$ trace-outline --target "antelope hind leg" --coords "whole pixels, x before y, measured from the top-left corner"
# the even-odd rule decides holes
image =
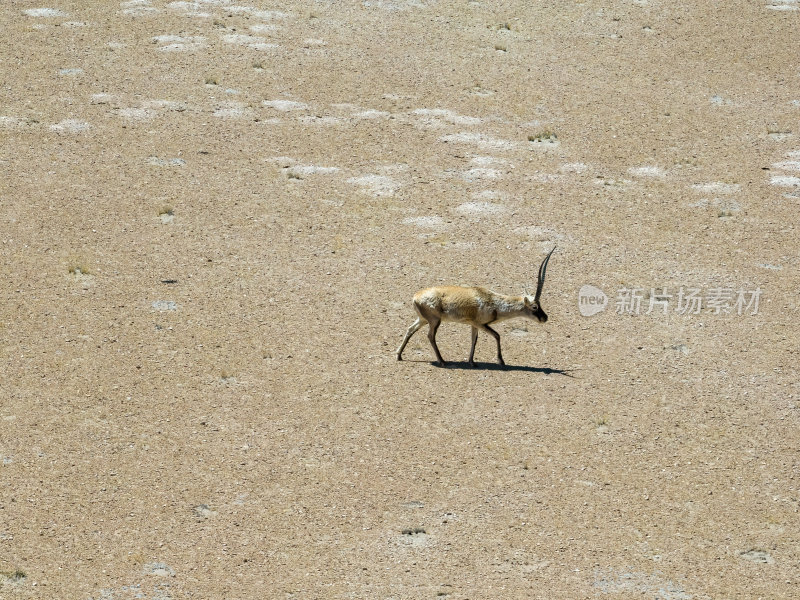
[[[429,328],[428,337],[431,344],[436,355],[439,366],[445,366],[446,362],[441,355],[441,354],[436,343],[435,336],[441,321],[442,320],[429,320]]]
[[[473,368],[476,366],[473,360],[476,344],[478,336],[478,329],[472,325],[471,330],[471,348],[469,357],[468,362],[469,366]]]
[[[401,345],[397,351],[397,360],[400,361],[402,360],[402,353],[408,342],[413,335],[415,333],[427,322],[420,317],[407,329],[405,337]]]

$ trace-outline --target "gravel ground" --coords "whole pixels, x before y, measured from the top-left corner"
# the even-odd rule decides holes
[[[0,292],[0,597],[101,599],[256,598],[793,598],[800,583],[797,336],[800,173],[800,8],[795,1],[577,3],[429,1],[300,2],[135,0],[115,2],[9,0],[0,4],[0,258],[5,280]],[[498,325],[507,369],[495,366],[495,341],[480,334],[475,369],[468,369],[469,327],[445,323],[437,339],[450,367],[437,368],[423,328],[397,363],[394,353],[414,315],[410,297],[420,288],[442,284],[482,285],[512,295],[535,287],[539,261],[555,245],[541,302],[549,322],[509,321]]]

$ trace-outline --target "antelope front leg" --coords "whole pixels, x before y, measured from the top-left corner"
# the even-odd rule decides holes
[[[496,339],[497,345],[497,360],[498,364],[503,366],[505,365],[504,361],[502,357],[500,339],[500,335],[494,330],[487,325],[483,325],[482,328],[489,333]]]

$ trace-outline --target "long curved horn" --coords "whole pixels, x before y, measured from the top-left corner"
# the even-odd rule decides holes
[[[538,278],[537,288],[535,298],[535,302],[539,303],[538,302],[543,288],[545,276],[546,269],[551,255],[555,251],[556,247],[554,247],[548,254],[542,262],[539,269]]]

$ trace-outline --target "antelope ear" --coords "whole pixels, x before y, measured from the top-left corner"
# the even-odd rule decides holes
[[[529,296],[525,295],[527,296],[523,296],[524,303],[525,307],[530,307],[530,301]]]

